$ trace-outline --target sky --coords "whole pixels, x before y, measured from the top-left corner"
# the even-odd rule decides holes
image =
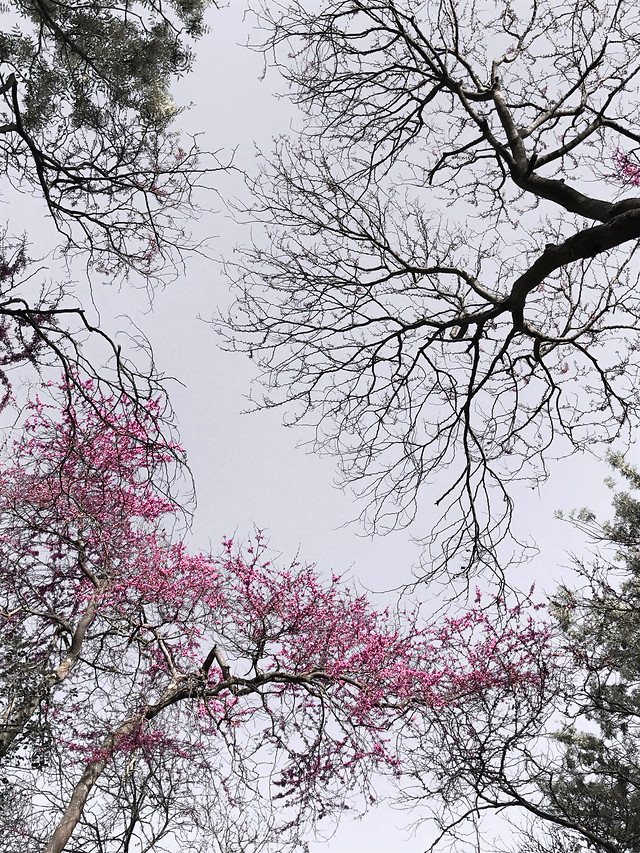
[[[192,535],[196,547],[216,549],[223,536],[247,537],[254,525],[266,531],[274,548],[288,562],[298,553],[303,561],[317,563],[322,572],[344,574],[371,591],[387,591],[410,581],[419,553],[408,531],[397,531],[384,537],[371,538],[356,524],[344,525],[361,511],[349,493],[334,488],[335,460],[307,453],[296,446],[308,436],[303,430],[283,428],[278,410],[244,415],[254,367],[242,356],[222,352],[218,338],[206,320],[229,302],[229,293],[219,260],[248,238],[247,230],[234,224],[221,199],[211,192],[202,203],[212,209],[193,225],[198,238],[210,238],[209,257],[190,258],[184,275],[155,296],[151,310],[144,295],[113,287],[96,290],[96,299],[106,327],[116,328],[119,315],[128,314],[145,332],[153,345],[158,369],[180,380],[170,387],[182,441],[188,453],[197,488],[198,502]],[[296,117],[292,107],[274,95],[284,87],[273,69],[265,74],[261,57],[243,47],[251,25],[239,5],[210,11],[210,31],[198,45],[194,72],[178,83],[173,93],[178,104],[194,104],[180,120],[186,131],[202,133],[199,142],[204,150],[234,151],[237,165],[251,170],[255,144],[268,151],[273,137],[288,132]],[[606,508],[610,496],[601,483],[607,472],[605,464],[586,456],[556,463],[549,483],[539,490],[516,493],[519,530],[537,541],[541,553],[534,561],[518,569],[517,581],[523,588],[536,579],[541,591],[551,591],[560,577],[569,575],[569,550],[582,551],[582,540],[567,525],[553,519],[554,511],[588,504],[597,511]],[[314,853],[379,853],[399,849],[411,853],[425,850],[430,834],[423,828],[415,835],[401,828],[410,821],[406,814],[376,808],[361,823],[345,819],[329,845],[314,846]],[[218,177],[219,192],[231,196],[242,191],[239,174]],[[427,524],[435,495],[424,494],[421,524]]]
[[[125,292],[107,291],[101,295],[107,313],[126,310],[142,326],[152,342],[159,369],[181,380],[171,391],[181,435],[196,480],[198,503],[192,534],[197,547],[216,546],[225,534],[245,538],[256,525],[267,532],[275,549],[288,561],[298,552],[303,560],[317,563],[322,572],[345,574],[367,589],[384,592],[409,581],[419,554],[409,531],[397,531],[384,537],[369,538],[357,524],[343,525],[361,511],[350,494],[334,488],[335,460],[310,454],[296,446],[307,437],[303,429],[284,429],[279,411],[242,414],[253,375],[252,364],[242,356],[221,351],[217,336],[205,320],[230,302],[228,288],[219,263],[199,256],[188,263],[186,275],[156,295],[151,314],[142,299]],[[193,103],[181,122],[187,131],[203,133],[199,143],[203,149],[235,150],[235,163],[251,170],[255,145],[268,151],[273,137],[289,131],[297,116],[288,102],[274,97],[284,86],[274,70],[264,71],[262,58],[244,47],[251,25],[238,6],[210,11],[210,31],[198,46],[195,70],[174,89],[177,103]],[[570,576],[568,550],[582,551],[582,540],[567,525],[553,519],[554,511],[588,504],[599,511],[608,505],[609,493],[600,483],[607,472],[605,464],[590,457],[575,458],[553,465],[551,481],[539,491],[522,490],[517,496],[519,528],[538,542],[541,555],[518,571],[518,583],[524,587],[537,580],[540,591],[550,591],[560,577]],[[381,852],[397,849],[414,853],[426,849],[431,832],[423,826],[413,834],[406,827],[412,817],[386,808],[377,808],[360,821],[345,819],[328,845],[314,845],[314,853]],[[248,231],[235,225],[220,199],[213,195],[202,202],[214,209],[193,226],[197,236],[210,239],[210,253],[213,258],[229,257],[234,246],[248,239]],[[218,187],[227,197],[243,192],[238,174],[220,177]],[[435,495],[423,494],[423,525]]]
[[[221,201],[212,196],[211,208],[194,226],[196,235],[209,240],[212,260],[198,256],[188,263],[186,275],[156,295],[151,314],[143,301],[135,318],[150,336],[159,368],[185,384],[172,390],[182,438],[190,457],[197,484],[199,504],[194,535],[215,538],[234,531],[248,532],[253,523],[270,531],[274,545],[286,554],[299,547],[303,556],[329,570],[352,570],[364,583],[380,590],[408,580],[419,553],[411,542],[411,531],[397,531],[385,537],[369,538],[358,524],[342,526],[363,510],[350,494],[334,488],[335,459],[310,454],[297,446],[311,436],[304,428],[284,428],[279,410],[242,414],[249,406],[246,398],[256,371],[244,355],[222,352],[218,337],[206,320],[230,303],[229,288],[218,260],[232,257],[234,247],[248,241],[249,229],[235,224]],[[182,123],[189,132],[201,132],[202,149],[235,150],[235,163],[251,171],[256,147],[268,151],[275,136],[289,132],[297,117],[288,101],[276,96],[286,90],[274,69],[264,69],[262,57],[242,46],[251,35],[251,18],[243,16],[241,5],[210,11],[210,30],[198,47],[195,69],[174,89],[177,103],[193,103]],[[555,463],[549,483],[541,491],[524,489],[518,496],[518,522],[522,535],[530,534],[543,548],[535,573],[553,579],[555,571],[547,567],[566,560],[563,555],[572,541],[567,524],[552,523],[555,510],[582,506],[587,494],[595,510],[606,506],[610,497],[601,482],[608,472],[602,461],[586,456]],[[221,175],[217,186],[228,199],[245,192],[239,174]],[[429,509],[438,496],[435,488],[432,494],[423,494],[421,527],[412,531],[419,536],[436,512]]]

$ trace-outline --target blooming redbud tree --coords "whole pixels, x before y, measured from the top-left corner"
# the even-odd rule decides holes
[[[20,851],[105,851],[185,849],[257,850],[277,837],[277,850],[304,845],[305,833],[320,820],[338,816],[353,798],[364,805],[374,800],[373,773],[403,774],[403,737],[454,707],[493,697],[507,707],[515,700],[536,715],[548,686],[543,660],[549,640],[547,631],[516,610],[501,608],[502,622],[495,622],[481,606],[436,627],[421,624],[419,611],[378,611],[336,577],[324,582],[313,567],[295,563],[284,570],[271,563],[261,534],[242,549],[227,540],[219,556],[191,552],[177,535],[179,507],[157,487],[177,448],[150,435],[156,417],[151,403],[147,428],[133,403],[103,396],[89,388],[75,408],[35,399],[19,437],[6,448],[0,474],[0,723],[0,753],[4,765],[0,785],[0,833]]]

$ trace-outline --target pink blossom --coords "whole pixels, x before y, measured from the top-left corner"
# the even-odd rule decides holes
[[[94,393],[94,401],[58,408],[37,398],[30,406],[25,430],[8,449],[0,475],[0,618],[6,631],[21,631],[32,661],[42,659],[49,699],[39,707],[69,761],[103,771],[123,760],[183,762],[202,779],[226,780],[219,741],[237,743],[238,761],[274,761],[271,796],[278,797],[290,826],[312,811],[316,817],[343,809],[350,790],[368,787],[373,772],[403,773],[403,757],[392,734],[395,724],[434,719],[447,707],[460,707],[486,694],[522,701],[541,692],[550,640],[548,629],[531,615],[531,606],[509,607],[497,597],[488,609],[478,591],[473,609],[433,625],[421,618],[420,610],[377,610],[334,575],[327,580],[311,564],[280,567],[271,561],[262,533],[242,547],[227,539],[219,555],[191,552],[175,531],[180,507],[162,490],[163,470],[180,448],[157,435],[154,402],[141,412],[126,402]]]

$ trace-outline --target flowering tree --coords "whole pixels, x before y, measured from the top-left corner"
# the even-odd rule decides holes
[[[381,530],[412,521],[420,486],[436,484],[433,496],[445,515],[435,534],[434,564],[450,573],[492,563],[512,516],[511,482],[534,484],[546,477],[549,458],[627,437],[639,416],[637,241],[640,236],[640,200],[637,196],[640,34],[637,4],[630,2],[571,3],[446,0],[442,2],[331,0],[256,7],[256,19],[264,34],[265,57],[282,72],[305,119],[300,136],[280,140],[252,186],[252,217],[265,223],[265,231],[235,270],[238,300],[231,314],[230,347],[246,351],[263,369],[267,392],[258,405],[286,405],[292,421],[312,422],[317,447],[340,455],[342,474],[366,497],[368,522]]]
[[[480,694],[463,703],[447,705],[428,728],[420,717],[406,730],[405,769],[412,782],[401,787],[400,799],[436,821],[440,832],[430,850],[446,840],[452,850],[496,849],[496,843],[488,845],[486,815],[508,817],[510,848],[521,853],[582,853],[629,853],[640,849],[640,500],[640,473],[617,453],[608,458],[630,490],[615,493],[613,522],[599,525],[593,513],[584,508],[567,519],[590,536],[593,547],[588,560],[574,558],[575,577],[571,586],[561,583],[549,602],[554,636],[545,652],[546,667],[555,687],[545,695],[535,690],[523,701],[522,685],[511,698]]]
[[[86,397],[75,407],[61,411],[39,399],[31,404],[29,420],[0,471],[0,677],[2,684],[0,748],[3,764],[0,792],[0,831],[17,840],[20,850],[126,851],[135,842],[144,850],[168,849],[176,842],[187,848],[256,849],[278,835],[278,850],[302,844],[309,825],[340,812],[356,792],[373,800],[372,772],[403,773],[402,732],[422,721],[436,721],[445,709],[502,697],[535,715],[550,686],[544,659],[549,633],[519,612],[502,608],[502,625],[480,607],[437,627],[420,624],[419,612],[378,612],[336,578],[323,584],[314,568],[297,564],[282,570],[269,562],[261,535],[241,552],[227,541],[220,557],[191,553],[174,535],[177,506],[156,488],[156,477],[175,449],[150,440],[126,401],[95,395],[92,407]]]

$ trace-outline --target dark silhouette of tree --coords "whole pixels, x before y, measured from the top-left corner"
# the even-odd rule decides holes
[[[88,252],[91,265],[109,275],[134,271],[148,277],[160,273],[171,257],[171,249],[185,241],[184,218],[189,214],[194,180],[198,174],[196,145],[182,147],[178,133],[169,129],[179,111],[170,96],[170,82],[189,71],[193,60],[191,45],[203,32],[203,14],[209,2],[130,2],[110,3],[94,0],[72,4],[29,0],[15,3],[5,12],[0,65],[3,121],[0,127],[0,144],[5,175],[17,189],[43,197],[49,213],[63,237],[65,250]],[[10,29],[18,14],[20,30]]]
[[[191,244],[187,223],[197,211],[194,194],[208,173],[222,167],[214,156],[200,163],[197,142],[181,137],[174,124],[179,111],[170,96],[170,84],[192,67],[194,42],[203,34],[207,0],[141,0],[65,2],[54,0],[19,0],[5,5],[0,13],[0,167],[9,199],[15,200],[14,191],[34,197],[28,202],[36,217],[52,221],[59,234],[62,259],[82,255],[92,284],[99,279],[148,286],[176,275],[182,267],[182,254]],[[62,364],[69,380],[83,372],[96,375],[104,368],[94,354],[91,361],[83,355],[83,341],[90,336],[103,338],[103,359],[111,359],[111,384],[135,396],[148,397],[156,384],[151,360],[139,353],[141,363],[136,367],[122,355],[119,345],[100,330],[84,311],[89,307],[74,292],[64,268],[56,285],[47,285],[44,271],[27,261],[30,254],[38,255],[40,248],[27,249],[27,237],[12,239],[5,235],[0,251],[0,378],[8,393],[7,368],[23,362],[41,366],[53,361]]]
[[[257,405],[286,405],[289,419],[316,425],[315,448],[339,454],[342,474],[366,498],[365,516],[374,529],[392,528],[415,518],[419,488],[432,484],[444,518],[435,531],[432,559],[452,573],[495,561],[495,544],[503,539],[512,519],[511,484],[519,480],[532,486],[546,478],[550,459],[627,438],[639,415],[638,274],[636,247],[640,232],[638,97],[640,30],[636,4],[629,2],[512,3],[325,0],[318,4],[266,5],[255,13],[265,34],[264,55],[284,76],[306,120],[300,136],[279,140],[251,187],[255,201],[243,212],[267,227],[231,272],[239,292],[231,317],[230,346],[247,352],[263,370],[267,392]]]

